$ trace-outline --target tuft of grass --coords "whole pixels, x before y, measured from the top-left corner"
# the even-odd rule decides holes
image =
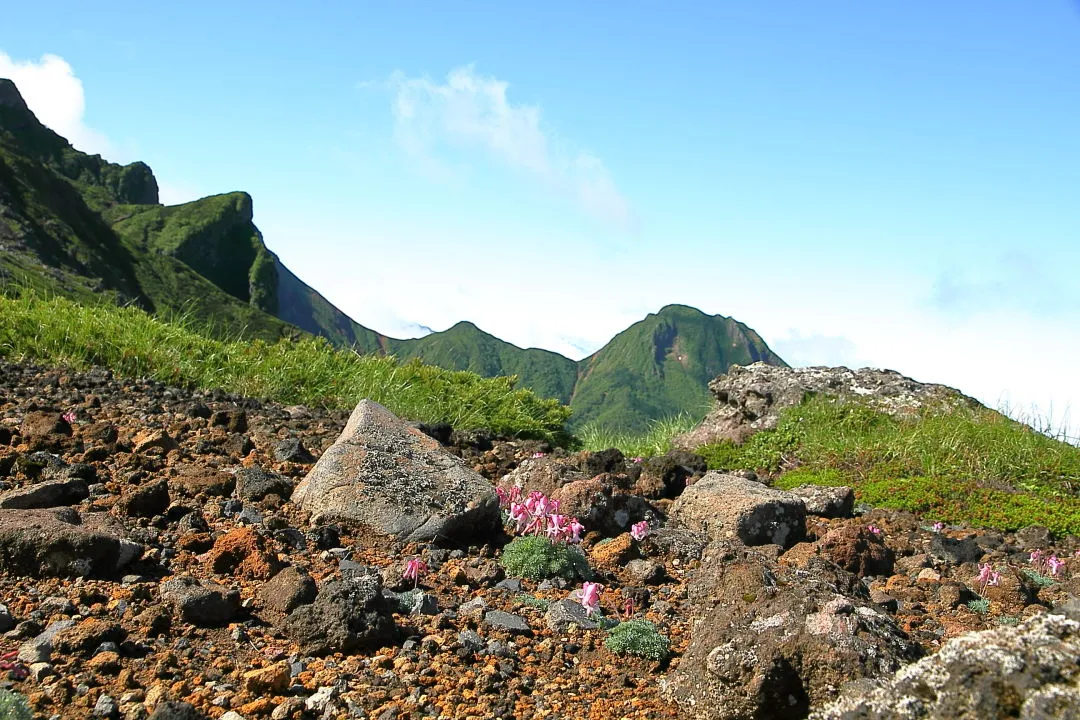
[[[974,612],[983,615],[987,614],[989,607],[989,600],[981,597],[980,599],[972,600],[967,603],[967,607]]]
[[[643,433],[637,433],[613,430],[606,426],[597,424],[589,424],[580,429],[577,434],[585,450],[596,452],[616,447],[627,457],[649,457],[666,454],[671,448],[673,438],[695,428],[701,418],[688,412],[677,415],[651,422],[647,431]]]
[[[817,396],[783,412],[776,428],[756,434],[741,446],[728,443],[709,445],[699,449],[712,470],[747,469],[780,473],[775,484],[784,489],[804,484],[853,486],[859,502],[927,514],[945,522],[1012,530],[1035,524],[1044,525],[1057,534],[1080,534],[1080,449],[1055,439],[993,411],[983,408],[929,407],[902,417],[888,415],[860,402]]]
[[[604,643],[606,648],[615,654],[622,655],[629,654],[659,662],[667,658],[670,652],[670,642],[668,638],[661,634],[653,623],[643,620],[631,620],[620,623],[610,630],[609,634]]]
[[[590,579],[592,574],[585,557],[577,547],[555,542],[546,537],[534,536],[525,536],[516,538],[505,546],[500,558],[500,562],[510,576],[537,580],[559,577],[569,581]]]
[[[5,689],[0,689],[0,720],[32,720],[33,715],[26,698],[22,694]]]
[[[275,342],[212,339],[182,321],[166,322],[135,308],[104,305],[85,306],[60,297],[44,298],[30,291],[11,296],[0,295],[0,357],[18,361],[28,360],[80,369],[98,366],[109,368],[120,376],[152,379],[174,385],[198,388],[211,388],[284,403],[350,409],[361,399],[370,398],[402,417],[425,422],[446,422],[460,429],[488,429],[498,433],[546,439],[563,445],[568,439],[563,426],[572,411],[555,400],[543,399],[528,390],[516,389],[509,378],[483,378],[468,372],[443,370],[415,360],[402,364],[393,359],[336,349],[320,337]]]

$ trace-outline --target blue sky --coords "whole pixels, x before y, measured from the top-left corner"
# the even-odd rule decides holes
[[[303,9],[292,3],[188,3],[181,7],[63,2],[7,8],[0,32],[0,74],[14,75],[35,112],[79,147],[119,161],[144,160],[154,168],[167,202],[238,189],[250,191],[267,244],[301,277],[363,324],[400,336],[466,319],[511,342],[583,356],[650,311],[678,301],[749,323],[789,362],[884,366],[923,380],[949,383],[995,407],[1004,402],[1061,422],[1067,409],[1080,421],[1080,201],[1080,2],[980,2],[648,3],[322,3]]]

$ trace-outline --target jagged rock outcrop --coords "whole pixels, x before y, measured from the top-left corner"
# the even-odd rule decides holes
[[[496,531],[500,522],[498,500],[492,484],[442,448],[438,442],[399,419],[382,406],[365,399],[357,405],[337,441],[324,452],[315,466],[293,492],[292,501],[311,513],[311,523],[342,522],[378,536],[390,536],[407,541],[446,540]]]
[[[776,427],[781,411],[801,403],[808,394],[823,394],[845,398],[863,398],[880,411],[897,414],[915,411],[926,404],[953,403],[960,405],[979,406],[978,402],[947,386],[921,383],[894,371],[865,368],[856,371],[845,367],[788,368],[759,362],[746,366],[735,366],[708,384],[718,404],[697,428],[676,438],[673,443],[680,448],[693,449],[706,444],[727,441],[741,443],[754,433]]]
[[[1004,626],[951,639],[935,654],[903,668],[888,680],[854,682],[844,689],[837,700],[811,714],[811,720],[926,720],[944,718],[955,720],[1003,720],[1008,717],[1029,720],[1064,720],[1080,717],[1080,623],[1060,615],[1040,614],[1014,627]]]
[[[815,557],[800,571],[779,565],[736,543],[713,542],[706,550],[702,566],[688,591],[696,613],[690,643],[677,668],[664,680],[664,693],[679,703],[682,717],[694,720],[786,720],[805,717],[811,707],[834,699],[845,681],[890,673],[918,656],[917,647],[884,612],[867,602],[858,579],[829,563]]]

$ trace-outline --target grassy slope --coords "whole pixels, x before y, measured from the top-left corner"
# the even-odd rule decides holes
[[[487,428],[503,433],[566,441],[563,426],[570,410],[554,400],[543,400],[527,390],[514,389],[506,378],[483,379],[471,373],[449,371],[415,362],[400,364],[389,358],[359,355],[351,351],[335,349],[325,340],[313,338],[276,342],[227,342],[207,337],[181,324],[164,322],[137,309],[103,305],[87,306],[62,298],[44,299],[32,292],[10,297],[0,296],[0,356],[83,368],[93,365],[107,367],[124,376],[153,378],[172,384],[225,390],[287,403],[300,403],[350,409],[362,398],[372,398],[403,417],[430,422],[447,422],[458,428]]]
[[[1057,534],[1080,534],[1080,448],[1055,440],[989,409],[925,410],[918,415],[902,419],[889,416],[858,403],[841,403],[819,396],[783,413],[777,429],[754,435],[742,446],[727,444],[707,446],[699,450],[714,469],[749,469],[779,473],[775,484],[785,488],[803,484],[852,485],[862,503],[924,513],[928,519],[1010,530],[1033,524],[1045,525]]]
[[[729,318],[708,315],[687,306],[669,305],[618,335],[603,348],[580,363],[580,377],[571,402],[575,412],[574,424],[579,427],[588,424],[634,433],[646,432],[652,419],[675,417],[682,413],[702,418],[711,403],[706,383],[728,370],[732,364],[748,364],[759,360],[784,365],[753,330]]]

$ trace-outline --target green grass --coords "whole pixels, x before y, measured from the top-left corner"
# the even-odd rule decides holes
[[[595,452],[611,448],[617,448],[627,457],[648,457],[666,454],[671,449],[673,438],[694,428],[700,422],[700,418],[689,413],[683,413],[668,418],[652,421],[647,431],[643,433],[621,432],[593,424],[583,427],[577,434],[583,445],[584,449]]]
[[[284,403],[350,409],[363,398],[375,400],[402,417],[427,422],[447,422],[460,429],[486,428],[496,432],[566,442],[564,424],[571,411],[556,401],[541,399],[528,390],[516,389],[508,378],[483,379],[472,373],[449,371],[412,361],[401,365],[391,358],[368,356],[333,348],[326,340],[311,338],[273,343],[217,340],[203,335],[181,321],[166,322],[132,307],[86,306],[59,297],[45,298],[31,291],[0,298],[0,357],[83,369],[93,366],[104,366],[125,377],[150,378],[171,384],[199,388],[213,388]]]
[[[980,408],[930,408],[903,418],[890,416],[857,402],[844,403],[818,396],[784,412],[776,429],[755,434],[741,447],[727,442],[698,449],[713,470],[747,469],[780,473],[775,482],[782,489],[804,484],[853,486],[859,502],[921,513],[934,520],[1011,530],[1033,524],[1044,525],[1057,534],[1080,534],[1080,448],[1058,441],[993,411]]]

